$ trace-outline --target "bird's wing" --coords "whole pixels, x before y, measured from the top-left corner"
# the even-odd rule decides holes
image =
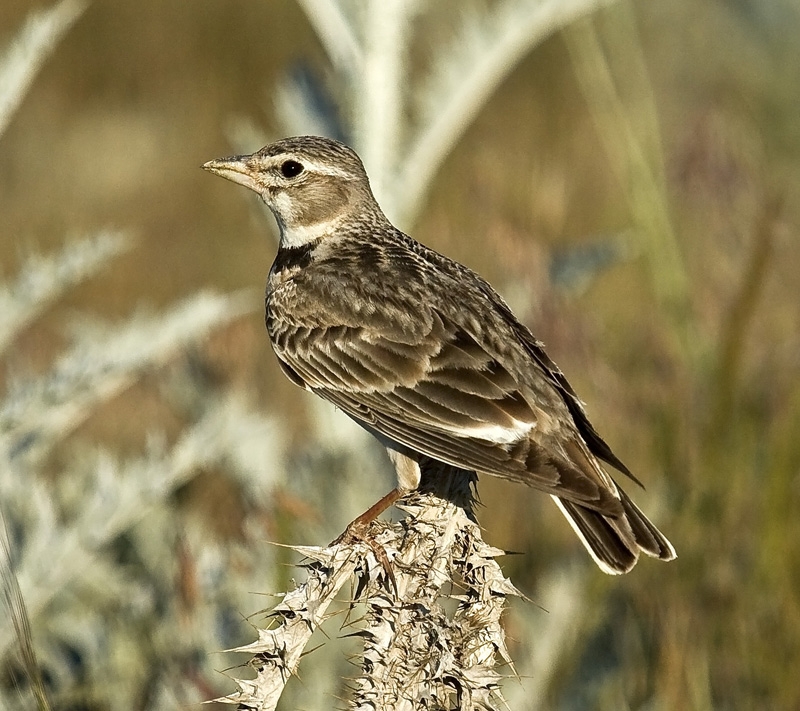
[[[578,430],[591,453],[627,476],[639,485],[643,487],[641,482],[615,454],[595,429],[587,417],[583,404],[562,372],[546,353],[543,345],[524,325],[517,321],[510,309],[502,301],[498,304],[496,299],[495,304],[507,321],[513,325],[517,337],[543,374],[557,390],[566,404]]]
[[[506,367],[468,332],[434,310],[429,331],[410,340],[389,329],[341,326],[296,329],[275,348],[290,376],[375,431],[418,452],[459,467],[519,481],[611,516],[622,512],[616,486],[592,456],[571,421],[570,413],[556,388],[541,373],[535,391],[517,382]],[[539,367],[531,360],[531,369]]]

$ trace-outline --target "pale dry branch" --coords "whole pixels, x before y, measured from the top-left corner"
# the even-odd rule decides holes
[[[332,64],[345,74],[351,75],[357,73],[361,68],[363,60],[362,49],[351,22],[346,11],[338,0],[298,0],[298,3],[304,11],[323,45]]]
[[[35,380],[15,380],[10,384],[8,394],[0,409],[0,456],[12,463],[18,457],[40,456],[70,432],[100,404],[132,383],[144,370],[164,362],[181,348],[206,336],[214,329],[251,310],[254,302],[244,293],[232,296],[199,293],[160,316],[149,318],[133,318],[114,330],[106,326],[84,327],[74,347],[59,359],[48,374]]]
[[[434,177],[445,159],[502,81],[531,49],[551,35],[581,17],[609,4],[615,0],[505,0],[484,14],[471,12],[464,15],[462,31],[445,51],[441,52],[431,71],[427,84],[418,91],[420,109],[419,128],[409,142],[402,162],[397,168],[394,184],[398,186],[395,198],[405,223],[414,223]]]
[[[84,10],[86,3],[75,0],[61,0],[63,1],[46,10],[32,14],[14,39],[4,55],[0,60],[0,137],[24,97],[33,79],[47,57],[58,42]]]
[[[114,257],[119,255],[131,245],[123,233],[115,231],[102,231],[83,239],[68,243],[57,254],[44,256],[32,255],[24,263],[13,283],[0,285],[0,353],[15,338],[18,333],[69,288],[99,271]]]

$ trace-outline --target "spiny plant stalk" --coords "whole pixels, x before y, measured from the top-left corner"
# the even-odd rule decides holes
[[[719,364],[716,370],[716,396],[712,412],[710,432],[727,431],[734,412],[733,401],[736,390],[736,382],[744,355],[748,329],[751,325],[762,292],[767,282],[766,276],[771,266],[784,200],[782,194],[769,196],[762,209],[752,241],[751,253],[746,263],[739,288],[730,307],[719,350]]]
[[[370,709],[412,710],[424,705],[431,708],[494,709],[505,705],[499,687],[501,676],[496,667],[500,663],[513,670],[500,621],[508,597],[519,594],[494,559],[503,552],[488,546],[481,539],[479,528],[472,517],[471,477],[468,472],[450,470],[449,478],[438,470],[428,482],[428,491],[408,498],[403,508],[411,515],[385,535],[395,551],[392,568],[397,586],[385,584],[385,580],[368,578],[365,587],[368,592],[362,671],[356,682],[353,707],[362,711]],[[455,613],[450,615],[443,604],[449,597],[459,601]]]
[[[420,489],[407,497],[401,507],[410,515],[396,523],[373,522],[365,540],[336,542],[326,547],[294,547],[305,556],[306,581],[288,594],[268,613],[272,628],[259,630],[258,641],[232,651],[252,653],[248,666],[256,670],[255,680],[236,680],[240,690],[218,701],[239,704],[242,709],[274,710],[287,681],[298,672],[300,658],[314,633],[331,614],[328,609],[348,581],[355,589],[349,606],[365,605],[365,615],[352,624],[364,645],[349,707],[360,710],[404,711],[418,708],[497,709],[506,708],[499,686],[502,666],[514,672],[500,619],[509,597],[520,595],[494,560],[504,552],[486,545],[472,513],[474,473],[456,470],[445,476],[437,463],[428,462]],[[448,611],[448,601],[457,600],[455,612]]]

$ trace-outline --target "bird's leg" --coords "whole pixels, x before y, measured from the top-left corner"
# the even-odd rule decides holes
[[[387,446],[387,453],[395,468],[398,482],[397,487],[391,491],[349,524],[343,533],[334,543],[341,542],[346,539],[357,539],[366,541],[364,534],[369,524],[406,494],[419,486],[421,473],[417,460],[401,452],[393,444]]]
[[[385,495],[381,499],[350,523],[341,535],[334,540],[331,545],[351,544],[357,542],[363,542],[372,550],[378,562],[384,570],[396,595],[398,591],[397,582],[385,549],[376,541],[366,535],[369,525],[381,514],[408,492],[408,490],[399,486]]]
[[[348,525],[342,535],[337,538],[332,544],[353,543],[359,540],[369,546],[384,570],[396,593],[397,585],[393,571],[385,549],[366,535],[369,525],[381,514],[406,494],[418,487],[421,475],[418,461],[414,458],[403,453],[391,443],[387,448],[388,454],[396,470],[398,486],[384,496],[377,502]]]
[[[407,490],[398,486],[384,496],[368,509],[348,524],[344,532],[332,542],[332,545],[348,541],[360,540],[369,543],[365,536],[368,527],[370,523],[407,493]]]
[[[389,492],[373,505],[350,523],[347,528],[350,529],[364,529],[381,514],[389,508],[401,498],[408,491],[398,486]]]

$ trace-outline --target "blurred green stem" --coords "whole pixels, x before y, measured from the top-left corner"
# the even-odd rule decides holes
[[[746,265],[739,290],[730,308],[727,321],[720,336],[719,359],[716,369],[716,379],[710,433],[714,441],[725,442],[725,437],[719,437],[727,428],[732,418],[734,409],[734,394],[747,339],[747,330],[753,319],[759,299],[764,287],[773,252],[775,232],[783,201],[781,197],[771,197],[764,206],[754,235],[751,254]]]
[[[616,33],[611,43],[615,51],[624,54],[619,63],[626,68],[625,83],[636,99],[635,110],[626,105],[617,88],[617,84],[592,18],[582,19],[572,24],[563,34],[574,65],[576,75],[613,169],[624,189],[633,220],[645,242],[645,252],[653,288],[660,306],[670,319],[680,354],[689,362],[695,361],[697,340],[692,337],[689,281],[683,256],[671,222],[666,194],[666,180],[657,109],[639,40],[632,7],[629,2],[619,2],[608,14],[614,13],[607,27]]]

